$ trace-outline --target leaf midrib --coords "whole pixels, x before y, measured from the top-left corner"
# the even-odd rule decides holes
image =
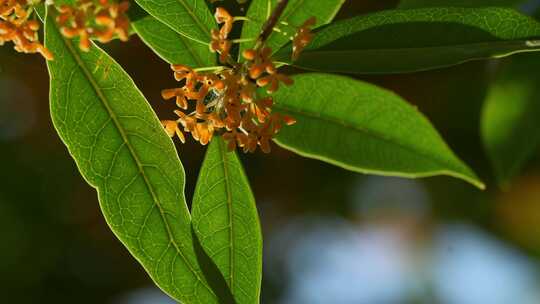
[[[210,33],[206,27],[199,19],[196,15],[194,11],[190,9],[188,5],[185,2],[185,0],[178,0],[181,4],[186,10],[192,18],[196,22],[199,27],[208,38],[211,38]]]
[[[308,117],[308,118],[317,119],[333,124],[340,125],[346,128],[366,135],[369,137],[391,144],[395,145],[407,151],[421,156],[427,159],[436,164],[442,164],[459,171],[457,172],[460,174],[468,179],[471,179],[472,177],[459,172],[465,168],[457,168],[453,165],[445,160],[438,159],[424,153],[415,150],[398,142],[393,141],[383,136],[379,133],[356,125],[351,124],[345,121],[336,119],[326,116],[318,115],[305,111],[281,105],[276,103],[274,106],[275,109],[291,113],[294,113]]]
[[[189,38],[181,34],[174,29],[171,28],[178,36],[182,42],[182,43],[194,59],[198,67],[204,67],[203,60],[199,56],[195,50],[190,45],[187,41]],[[148,16],[148,18],[152,18],[156,20],[155,21],[163,24],[163,26],[170,27],[156,18],[152,16]],[[178,64],[175,62],[170,62],[170,64]],[[135,25],[135,31],[137,31],[137,25]],[[141,39],[143,39],[142,36]]]
[[[188,5],[182,0],[177,0],[180,4],[183,7],[199,29],[208,39],[210,42],[211,39],[210,28],[207,28],[201,20],[197,16],[194,11],[190,9]],[[177,33],[182,36],[192,41],[205,45],[209,45],[209,42],[201,41],[201,40],[194,38],[196,37],[191,37],[180,31],[175,27],[177,27],[175,23],[170,24],[166,19],[158,18],[159,14],[155,14],[157,13],[148,11],[150,15],[171,28]],[[152,1],[143,0],[147,2],[151,2]],[[139,5],[144,8],[144,5]]]
[[[111,108],[107,99],[96,82],[95,81],[90,72],[71,43],[57,31],[58,34],[77,63],[78,66],[90,83],[95,93],[107,111],[111,119],[118,130],[132,157],[140,173],[144,180],[145,185],[151,194],[153,201],[158,208],[159,209],[161,218],[166,228],[168,234],[169,240],[174,246],[178,255],[182,258],[189,269],[201,284],[213,294],[213,292],[206,283],[200,277],[186,258],[180,247],[174,239],[171,228],[165,217],[165,213],[150,182],[140,161],[133,147],[121,125],[121,124]],[[57,29],[55,24],[53,28]]]
[[[375,12],[365,15],[337,21],[332,24],[332,27],[326,27],[316,32],[316,36],[312,42],[311,47],[321,43],[317,40],[323,39],[327,40],[332,39],[332,41],[326,42],[322,45],[326,45],[335,41],[360,32],[367,31],[383,26],[393,26],[417,22],[434,23],[449,23],[455,25],[466,26],[481,30],[494,36],[502,32],[498,30],[500,25],[495,26],[472,22],[468,18],[476,18],[487,13],[494,14],[500,14],[510,18],[518,24],[513,26],[513,31],[510,37],[504,38],[494,37],[503,40],[519,39],[517,32],[520,27],[527,26],[528,28],[527,33],[540,33],[540,25],[533,19],[518,19],[525,17],[517,11],[509,8],[495,7],[463,8],[465,7],[430,7],[428,8],[419,8],[407,10],[402,10],[395,9],[383,11]],[[406,11],[412,14],[406,14],[403,20],[395,20],[395,16],[402,17]],[[445,20],[445,15],[459,15],[460,18],[453,16]],[[429,14],[433,16],[427,17],[421,14]]]
[[[287,21],[300,7],[304,4],[305,0],[299,0],[297,3],[290,11],[283,15],[282,20]]]
[[[204,67],[203,60],[202,60],[194,49],[194,48],[190,46],[190,44],[185,40],[190,38],[188,38],[178,33],[180,38],[180,39],[188,51],[193,57],[198,67]],[[174,62],[170,63],[173,64],[177,64]]]
[[[219,148],[221,157],[221,161],[223,165],[223,170],[225,183],[226,187],[227,197],[228,210],[229,222],[229,233],[230,257],[229,255],[230,271],[229,275],[230,283],[230,288],[234,295],[234,261],[234,251],[233,242],[234,238],[233,217],[232,194],[232,191],[229,179],[230,178],[227,166],[227,157],[223,141],[220,137],[219,139]]]
[[[451,48],[464,49],[468,49],[472,47],[484,48],[493,45],[500,47],[505,46],[509,47],[518,46],[526,47],[525,51],[530,49],[531,51],[540,49],[540,46],[527,46],[527,42],[535,39],[526,39],[524,40],[514,40],[492,41],[477,42],[471,43],[457,44],[453,44],[434,46],[408,47],[396,47],[394,48],[390,47],[376,48],[378,47],[370,48],[355,48],[343,50],[333,50],[331,49],[327,50],[321,49],[336,41],[333,41],[322,46],[313,49],[309,49],[304,52],[307,54],[330,53],[339,53],[369,51],[378,51],[411,50],[442,49]]]

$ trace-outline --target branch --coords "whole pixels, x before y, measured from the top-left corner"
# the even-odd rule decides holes
[[[257,40],[256,47],[259,47],[263,45],[272,33],[275,26],[279,20],[285,9],[289,1],[290,0],[279,0],[276,7],[269,18],[265,23],[259,36]]]

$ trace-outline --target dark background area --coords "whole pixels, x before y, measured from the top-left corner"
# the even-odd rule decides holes
[[[317,161],[299,157],[274,145],[272,154],[241,155],[257,201],[265,239],[265,261],[262,303],[342,303],[346,304],[423,303],[489,304],[508,303],[540,303],[540,153],[526,166],[526,170],[503,192],[497,187],[479,136],[480,111],[497,62],[474,62],[442,70],[403,75],[361,77],[361,79],[389,88],[417,106],[427,115],[455,152],[477,172],[488,185],[488,190],[482,192],[461,181],[445,177],[410,180],[360,175]],[[0,303],[34,303],[171,303],[154,286],[143,270],[114,237],[101,215],[95,191],[84,182],[66,149],[54,131],[48,111],[48,77],[45,64],[40,57],[15,53],[9,46],[0,48],[0,255]],[[125,44],[113,43],[105,47],[130,74],[161,118],[173,117],[160,96],[161,89],[176,86],[168,66],[135,37]],[[191,199],[205,149],[190,139],[186,145],[177,145],[187,176],[186,196]],[[338,16],[344,18],[395,6],[397,1],[375,0],[357,1],[349,0]]]

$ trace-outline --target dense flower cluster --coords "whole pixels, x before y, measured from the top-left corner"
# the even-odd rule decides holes
[[[128,40],[130,22],[126,13],[129,8],[129,1],[113,2],[116,0],[78,0],[76,6],[62,5],[58,8],[59,13],[57,19],[62,34],[68,38],[80,37],[79,47],[83,50],[88,51],[90,47],[90,40],[95,39],[103,43],[109,42],[116,37],[123,41]],[[39,42],[38,31],[41,25],[35,18],[33,11],[35,5],[40,4],[43,0],[0,0],[0,45],[10,41],[14,43],[15,50],[26,53],[39,53],[48,60],[53,59],[53,54]]]
[[[39,53],[48,60],[54,59],[52,53],[45,48],[39,41],[38,32],[40,24],[37,20],[33,19],[33,10],[32,6],[41,2],[37,0],[0,0],[0,45],[11,41],[14,45],[14,49],[19,52],[28,53]]]
[[[90,39],[96,39],[103,43],[111,41],[114,37],[118,37],[121,41],[127,41],[129,36],[129,30],[130,22],[126,13],[130,5],[128,1],[122,1],[118,3],[107,0],[79,0],[75,6],[63,5],[58,8],[59,14],[57,17],[57,22],[61,27],[61,31],[64,36],[68,38],[80,37],[79,46],[81,50],[88,51],[90,47]]]
[[[228,142],[229,149],[233,150],[238,146],[243,148],[245,152],[254,152],[259,145],[264,152],[270,152],[270,140],[281,128],[283,122],[290,124],[294,123],[294,119],[271,112],[273,101],[271,97],[257,98],[256,90],[257,86],[248,76],[237,72],[233,69],[225,69],[218,73],[200,74],[188,67],[181,65],[172,65],[177,80],[184,82],[184,86],[178,88],[163,90],[162,94],[164,99],[170,99],[175,98],[177,106],[183,110],[187,110],[192,102],[195,109],[192,113],[187,114],[180,110],[174,111],[180,118],[176,121],[164,121],[165,126],[171,136],[177,134],[181,140],[185,140],[179,124],[197,140],[204,145],[208,144],[216,132],[221,133]]]
[[[166,120],[162,122],[168,134],[172,137],[176,135],[185,143],[184,132],[189,132],[194,139],[206,146],[215,134],[221,135],[227,142],[230,151],[240,147],[245,152],[254,152],[259,146],[264,153],[270,152],[270,141],[281,129],[285,125],[292,125],[296,121],[291,117],[273,112],[272,107],[274,103],[272,96],[261,96],[256,92],[261,88],[265,88],[268,95],[277,92],[281,84],[292,85],[294,81],[286,75],[279,72],[271,58],[272,50],[263,43],[243,52],[244,62],[240,64],[233,61],[230,55],[232,44],[228,37],[236,20],[224,8],[217,8],[215,15],[216,20],[222,27],[211,31],[210,49],[219,54],[220,62],[226,65],[217,69],[212,73],[200,73],[193,69],[184,65],[171,65],[176,80],[182,83],[182,87],[163,90],[162,97],[167,100],[174,99],[179,109],[175,111],[178,120]],[[315,23],[310,18],[299,30],[295,44],[297,53],[302,50],[313,37],[308,28]]]

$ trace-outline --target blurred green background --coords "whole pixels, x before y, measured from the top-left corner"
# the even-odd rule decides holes
[[[498,188],[480,137],[481,109],[498,68],[515,60],[540,60],[540,55],[522,55],[500,61],[470,63],[442,70],[403,75],[360,77],[364,80],[389,88],[419,107],[430,119],[456,153],[474,169],[489,186],[484,193],[463,182],[445,177],[408,180],[355,174],[318,161],[305,159],[274,146],[272,154],[241,155],[257,201],[265,240],[264,272],[262,303],[313,304],[321,303],[356,304],[426,303],[475,304],[540,303],[540,154],[537,150],[520,175],[503,191]],[[173,302],[155,288],[143,270],[114,237],[101,215],[95,191],[86,184],[52,126],[48,109],[48,77],[45,64],[40,57],[17,54],[7,45],[0,49],[0,237],[0,292],[3,303],[89,303],[164,304]],[[161,118],[171,117],[171,108],[161,101],[160,90],[176,85],[168,67],[134,36],[127,44],[114,43],[105,47],[132,76]],[[190,201],[205,149],[189,139],[187,144],[177,146],[187,173],[187,196]],[[394,7],[398,1],[382,0],[349,0],[338,16],[342,18]],[[228,7],[235,7],[235,1],[226,1]]]

